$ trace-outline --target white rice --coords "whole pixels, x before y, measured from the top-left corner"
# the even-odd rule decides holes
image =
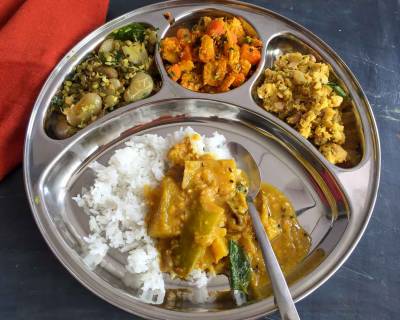
[[[144,196],[144,185],[155,186],[161,181],[168,166],[166,155],[171,146],[181,141],[184,137],[196,133],[192,128],[188,127],[165,137],[149,134],[133,137],[127,142],[125,147],[117,150],[111,157],[106,167],[94,161],[91,167],[96,175],[94,183],[89,190],[84,190],[74,198],[78,206],[82,207],[89,216],[89,222],[90,234],[83,239],[87,245],[83,260],[92,270],[100,264],[111,247],[127,254],[126,271],[123,281],[128,285],[138,290],[138,298],[149,303],[162,303],[165,295],[164,280],[159,266],[158,253],[154,245],[154,241],[148,236],[145,224],[145,218],[147,211]],[[192,141],[194,147],[199,154],[208,153],[213,153],[217,159],[228,159],[232,157],[227,147],[225,137],[215,132],[212,136]],[[196,287],[205,287],[207,283],[207,275],[199,270],[194,270],[188,280]]]
[[[205,287],[207,286],[208,278],[205,272],[198,269],[194,270],[189,274],[187,281],[188,279],[189,284],[193,285],[195,287],[200,288]]]

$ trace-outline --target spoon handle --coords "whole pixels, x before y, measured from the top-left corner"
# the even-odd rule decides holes
[[[284,320],[300,320],[300,318],[297,311],[289,289],[279,264],[275,255],[271,244],[267,236],[259,214],[254,204],[252,199],[248,196],[248,207],[253,223],[254,230],[262,251],[262,253],[272,286],[276,302],[278,306],[281,317]]]

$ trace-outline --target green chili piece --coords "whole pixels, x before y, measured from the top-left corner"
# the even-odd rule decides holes
[[[343,98],[347,96],[346,92],[336,83],[334,82],[328,82],[327,85],[329,85],[339,96],[343,97]]]

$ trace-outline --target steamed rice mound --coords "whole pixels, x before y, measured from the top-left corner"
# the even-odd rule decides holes
[[[273,113],[297,130],[301,135],[314,143],[329,162],[334,164],[341,163],[347,160],[347,153],[342,146],[345,142],[345,136],[342,118],[341,106],[343,99],[328,85],[330,69],[326,63],[317,63],[314,56],[295,52],[280,56],[275,63],[273,68],[265,70],[263,84],[258,87],[257,91],[258,97],[262,99],[264,108],[268,111]]]
[[[87,189],[83,189],[82,193],[73,198],[79,207],[83,209],[89,217],[90,234],[83,239],[85,244],[84,252],[82,256],[83,260],[90,269],[94,269],[99,265],[108,268],[103,263],[107,253],[111,250],[116,250],[126,256],[125,273],[121,280],[127,285],[137,290],[136,297],[145,302],[158,304],[163,302],[165,294],[164,280],[159,263],[159,254],[152,239],[148,234],[145,219],[148,209],[145,197],[144,186],[155,187],[159,184],[168,168],[167,153],[172,146],[182,141],[185,137],[189,137],[194,151],[199,154],[210,152],[218,159],[228,159],[232,157],[227,147],[225,137],[215,132],[212,136],[208,137],[201,136],[189,127],[175,132],[165,137],[152,134],[132,137],[123,148],[116,150],[105,166],[95,161],[91,167],[95,174],[94,183]],[[205,286],[207,282],[207,277],[205,273],[199,270],[194,270],[187,280],[195,287]]]

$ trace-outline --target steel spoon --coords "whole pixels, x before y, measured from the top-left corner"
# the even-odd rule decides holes
[[[287,320],[291,320],[300,319],[289,289],[268,237],[266,233],[259,214],[254,204],[254,199],[260,190],[261,182],[260,172],[258,166],[250,152],[240,144],[235,142],[228,143],[228,147],[239,168],[243,170],[247,175],[249,180],[249,190],[247,196],[247,200],[250,216],[251,216],[255,233],[260,245],[265,264],[272,286],[276,302],[282,319]]]

